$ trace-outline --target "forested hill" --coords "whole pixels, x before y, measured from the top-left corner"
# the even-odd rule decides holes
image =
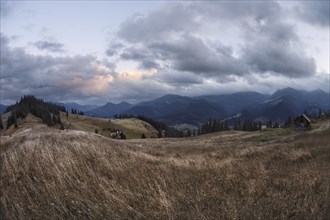
[[[4,113],[11,112],[11,115],[9,116],[6,124],[7,128],[14,124],[15,127],[17,127],[17,118],[24,118],[30,113],[34,115],[39,118],[41,118],[43,123],[47,124],[48,126],[52,126],[56,124],[61,124],[60,111],[65,112],[65,107],[55,104],[47,102],[42,99],[39,99],[34,96],[30,95],[25,96],[21,97],[20,101],[13,105],[7,107]]]

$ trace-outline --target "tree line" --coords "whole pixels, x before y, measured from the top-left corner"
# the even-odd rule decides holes
[[[204,123],[200,128],[197,135],[202,134],[203,134],[215,132],[224,131],[230,130],[230,128],[225,120],[210,119]],[[245,119],[242,123],[240,117],[239,117],[235,120],[233,129],[235,130],[248,131],[254,131],[261,130],[262,126],[262,122],[255,122],[251,120],[247,119]]]
[[[85,115],[84,114],[84,112],[82,111],[77,110],[76,108],[72,108],[71,110],[71,114]],[[66,113],[68,116],[68,111]]]
[[[53,126],[57,124],[62,124],[60,116],[60,112],[66,112],[65,107],[52,103],[44,101],[43,99],[39,99],[34,96],[30,95],[26,95],[21,97],[20,101],[13,105],[7,107],[4,113],[12,112],[8,118],[6,123],[6,127],[8,128],[13,125],[16,127],[18,127],[17,119],[21,118],[23,119],[30,113],[37,117],[41,119],[43,123],[47,124],[49,126]]]
[[[198,134],[203,134],[215,132],[229,130],[229,128],[226,122],[214,119],[210,119],[204,123],[200,128],[198,132]]]

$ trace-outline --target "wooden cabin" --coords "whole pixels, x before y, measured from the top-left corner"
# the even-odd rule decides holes
[[[302,115],[298,117],[294,120],[294,125],[295,129],[302,130],[303,130],[307,129],[311,127],[311,119],[305,114]]]

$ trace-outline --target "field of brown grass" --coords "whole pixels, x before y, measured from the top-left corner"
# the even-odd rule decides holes
[[[37,125],[31,128],[22,129],[10,135],[1,135],[0,187],[1,191],[0,208],[0,219],[300,219],[330,219],[330,161],[329,120],[314,130],[306,132],[295,132],[283,129],[278,129],[252,133],[231,131],[189,138],[173,139],[113,140],[92,132],[53,129]]]

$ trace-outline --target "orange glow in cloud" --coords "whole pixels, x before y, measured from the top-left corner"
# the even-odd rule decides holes
[[[105,76],[103,75],[97,75],[90,79],[85,79],[78,77],[73,78],[73,79],[65,83],[67,86],[75,88],[81,91],[83,95],[96,95],[103,94],[107,92],[109,88],[109,83],[113,82],[113,77],[110,75]]]
[[[135,81],[142,80],[153,75],[157,73],[157,69],[152,69],[148,71],[137,71],[119,72],[115,78],[110,74],[103,74],[110,71],[105,66],[99,65],[92,66],[96,69],[96,74],[91,78],[86,79],[82,77],[78,76],[75,77],[70,80],[63,82],[66,86],[79,91],[84,95],[95,95],[106,94],[109,90],[112,83],[116,83],[116,81]]]
[[[116,79],[121,80],[130,80],[134,81],[138,80],[152,76],[157,73],[157,69],[153,68],[148,71],[133,71],[119,72],[116,78]]]

